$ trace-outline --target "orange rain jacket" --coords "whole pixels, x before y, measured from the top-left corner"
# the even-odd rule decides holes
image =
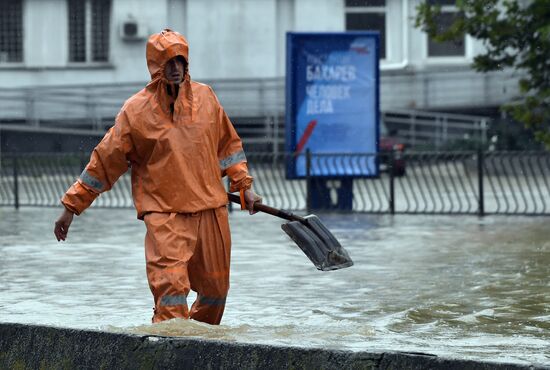
[[[92,152],[91,159],[77,181],[71,186],[62,199],[63,206],[78,215],[89,207],[99,194],[110,189],[116,181],[130,166],[132,171],[132,191],[134,203],[141,220],[147,212],[192,213],[225,205],[228,200],[221,178],[227,174],[231,181],[230,192],[251,188],[252,178],[249,174],[241,141],[213,91],[209,86],[192,81],[187,69],[175,101],[168,92],[168,83],[164,76],[164,68],[167,60],[180,55],[188,61],[188,42],[178,33],[167,29],[150,37],[146,49],[147,64],[152,79],[146,87],[126,101],[116,118],[115,124]]]

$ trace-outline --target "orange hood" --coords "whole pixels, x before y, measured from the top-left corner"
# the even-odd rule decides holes
[[[152,35],[148,40],[146,47],[146,56],[147,64],[152,80],[160,79],[164,81],[164,75],[163,71],[167,61],[177,56],[182,56],[189,63],[188,53],[189,47],[186,39],[180,34],[169,29],[164,29],[162,32]],[[185,71],[186,75],[184,79],[188,79],[188,71]]]
[[[168,60],[177,56],[183,57],[187,62],[187,67],[185,71],[183,80],[179,85],[179,93],[176,99],[176,105],[180,105],[180,113],[190,121],[192,120],[193,95],[191,85],[191,80],[189,72],[188,53],[188,44],[186,39],[179,33],[165,28],[164,30],[149,37],[146,47],[146,56],[148,68],[151,75],[151,80],[146,87],[155,97],[159,108],[167,114],[170,114],[170,106],[172,99],[168,94],[167,90],[168,82],[165,77],[164,72],[165,66]]]

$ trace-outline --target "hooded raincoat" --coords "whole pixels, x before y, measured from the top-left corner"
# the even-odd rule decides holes
[[[90,161],[78,180],[67,192],[61,202],[77,216],[86,209],[100,193],[111,189],[116,180],[131,167],[133,200],[140,219],[148,212],[165,212],[190,213],[219,207],[227,204],[227,196],[220,178],[226,174],[231,178],[231,192],[249,188],[253,182],[247,171],[246,160],[241,141],[213,91],[209,86],[191,80],[188,71],[179,87],[179,93],[175,100],[170,95],[164,73],[166,61],[180,55],[188,61],[188,44],[181,34],[166,30],[153,36],[148,40],[146,52],[148,68],[151,75],[151,82],[142,90],[126,101],[116,118],[115,124],[93,151]]]
[[[155,299],[155,315],[152,321],[159,321],[175,317],[190,317],[215,324],[221,319],[229,278],[230,237],[225,206],[228,201],[222,181],[222,176],[229,175],[231,192],[251,188],[252,178],[248,172],[241,141],[213,91],[209,86],[191,80],[188,69],[177,90],[167,82],[163,72],[167,61],[175,57],[182,57],[188,62],[188,44],[183,36],[169,29],[150,36],[146,48],[146,55],[151,81],[145,88],[126,101],[116,118],[115,124],[93,151],[90,161],[76,182],[71,186],[62,199],[64,206],[78,216],[103,192],[109,190],[121,175],[131,168],[133,200],[139,219],[144,219],[147,227],[146,250],[148,280]],[[190,288],[198,290],[199,296],[190,313],[187,308],[186,297]]]

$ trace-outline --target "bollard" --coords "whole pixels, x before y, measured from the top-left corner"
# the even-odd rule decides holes
[[[395,157],[393,149],[390,153],[389,166],[389,208],[390,214],[394,215],[395,213]]]
[[[14,182],[13,186],[14,196],[14,205],[16,210],[19,209],[19,197],[18,176],[18,164],[17,157],[18,156],[14,155],[13,160],[13,174]]]
[[[484,207],[484,196],[483,179],[484,173],[483,169],[484,165],[484,155],[483,150],[479,147],[477,156],[478,178],[478,216],[485,216]]]

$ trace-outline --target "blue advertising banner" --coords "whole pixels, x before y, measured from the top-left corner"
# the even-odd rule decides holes
[[[308,149],[313,156],[319,155],[330,158],[330,153],[344,153],[348,154],[373,153],[378,152],[379,122],[379,36],[377,32],[343,32],[341,33],[287,33],[286,98],[286,150],[294,155],[287,165],[287,178],[300,178],[306,176],[306,159],[305,154]],[[358,156],[351,160],[334,160],[338,165],[320,165],[317,160],[311,162],[310,175],[320,177],[378,177],[379,169],[374,156]]]

